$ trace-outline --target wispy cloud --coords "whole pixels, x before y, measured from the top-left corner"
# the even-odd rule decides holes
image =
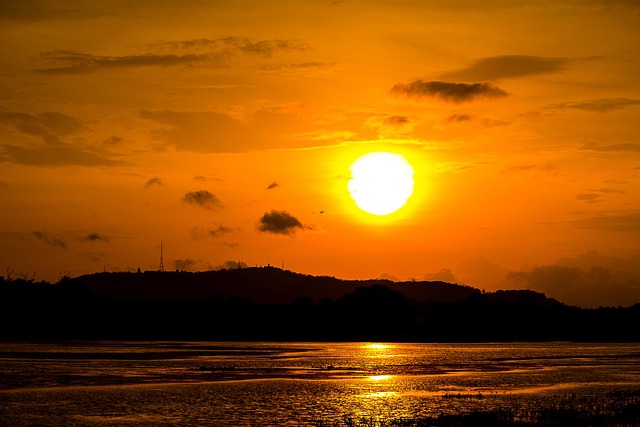
[[[273,182],[267,186],[266,189],[269,190],[276,188],[280,186],[280,184],[276,182]]]
[[[188,258],[184,258],[186,259],[177,259],[173,261],[173,262],[175,269],[180,270],[188,270],[197,265],[201,262],[201,261]]]
[[[67,249],[67,244],[62,240],[53,236],[48,233],[44,231],[35,231],[31,234],[39,240],[51,246],[58,247],[63,249]]]
[[[535,56],[521,55],[503,55],[501,56],[488,57],[477,60],[467,67],[454,71],[443,74],[442,78],[460,81],[480,81],[495,80],[556,72],[563,70],[573,61],[567,58],[551,58]]]
[[[189,192],[184,195],[183,200],[185,203],[196,205],[206,209],[220,208],[224,207],[218,197],[206,190],[197,190],[199,191]]]
[[[81,237],[80,240],[90,242],[109,242],[109,238],[99,233],[93,232],[95,233],[90,233],[86,235]]]
[[[594,143],[585,143],[580,149],[602,152],[640,152],[640,143],[623,143],[602,145]]]
[[[55,50],[42,53],[41,59],[55,65],[37,70],[43,73],[52,74],[71,74],[97,72],[105,70],[129,68],[153,67],[191,66],[203,63],[222,66],[235,57],[244,55],[268,58],[281,51],[303,51],[308,49],[308,45],[296,40],[257,40],[241,37],[222,37],[215,39],[199,39],[158,43],[147,46],[150,51],[118,56],[99,55],[71,50]]]
[[[595,216],[578,220],[572,221],[575,227],[583,229],[594,229],[619,232],[640,232],[640,212],[629,212],[612,215],[607,215]]]
[[[144,188],[147,189],[154,186],[160,186],[164,185],[164,183],[162,179],[158,177],[154,177],[150,179],[145,183]]]
[[[271,210],[270,212],[266,213],[260,218],[258,226],[260,231],[275,234],[290,235],[294,234],[297,230],[301,230],[309,227],[304,225],[295,217],[290,214],[286,211]]]
[[[428,97],[456,103],[469,102],[479,98],[499,98],[507,96],[507,92],[496,86],[488,82],[478,83],[457,83],[441,81],[429,81],[417,80],[410,83],[398,83],[392,89],[393,93],[413,98],[421,98]]]
[[[27,142],[26,146],[22,144],[0,144],[0,161],[10,162],[33,166],[57,166],[70,165],[93,166],[109,166],[123,164],[123,162],[110,159],[107,152],[99,147],[91,146],[74,141],[74,145],[64,141],[64,137],[77,134],[87,129],[79,120],[61,113],[48,111],[37,115],[17,112],[0,112],[0,124],[5,124],[12,127],[22,134],[39,139],[40,143]]]
[[[220,226],[212,230],[208,230],[208,234],[213,237],[219,237],[225,234],[232,233],[234,230],[232,228],[224,226]]]
[[[545,109],[554,110],[575,109],[590,112],[598,112],[602,113],[609,112],[640,105],[640,100],[631,98],[601,98],[599,99],[595,99],[583,101],[551,104],[544,107]]]

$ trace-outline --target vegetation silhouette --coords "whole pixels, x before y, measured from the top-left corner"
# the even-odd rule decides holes
[[[620,342],[640,341],[640,330],[633,325],[640,324],[640,303],[627,307],[604,307],[588,309],[567,305],[537,292],[526,290],[484,292],[472,287],[442,282],[394,282],[386,280],[341,280],[333,277],[304,275],[271,267],[234,269],[196,273],[182,272],[100,273],[71,278],[66,274],[55,284],[28,278],[0,278],[0,339],[177,339],[229,341],[369,341],[424,342],[546,341],[550,340]]]

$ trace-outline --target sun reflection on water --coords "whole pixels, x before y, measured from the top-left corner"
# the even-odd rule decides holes
[[[371,381],[380,381],[387,380],[394,377],[391,375],[372,375],[374,376],[370,376],[367,378]]]

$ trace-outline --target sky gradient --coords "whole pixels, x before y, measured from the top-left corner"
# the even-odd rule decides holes
[[[283,266],[297,272],[351,279],[444,280],[492,290],[531,288],[568,303],[585,306],[627,305],[640,301],[640,31],[640,7],[636,1],[400,1],[285,1],[274,3],[243,1],[5,1],[0,11],[0,275],[36,275],[36,280],[55,281],[64,274],[158,269],[162,240],[165,269],[206,270],[234,263]],[[402,153],[415,169],[415,193],[403,209],[385,218],[359,211],[347,192],[350,163],[371,150]]]

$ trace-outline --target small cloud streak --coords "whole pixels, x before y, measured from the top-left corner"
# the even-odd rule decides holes
[[[617,215],[608,215],[598,216],[577,220],[572,222],[577,228],[586,229],[593,229],[620,232],[640,232],[640,212],[630,212]]]
[[[269,184],[266,189],[269,190],[276,188],[280,186],[280,184],[276,182],[272,182],[274,183]]]
[[[476,61],[468,67],[442,75],[443,78],[465,81],[481,81],[520,77],[555,72],[564,70],[571,60],[566,58],[552,58],[523,55],[504,55],[500,56],[490,57],[480,59]]]
[[[91,233],[87,235],[80,238],[80,240],[90,242],[109,242],[109,238],[106,236],[102,235],[98,233]]]
[[[222,225],[217,228],[212,230],[208,230],[208,234],[213,237],[219,237],[225,234],[232,233],[233,231],[234,230],[229,227],[223,226]]]
[[[46,232],[42,231],[33,231],[33,236],[47,244],[52,246],[57,247],[64,249],[67,249],[67,245],[63,240],[56,238],[52,236]]]
[[[190,192],[186,193],[183,199],[184,202],[198,206],[207,209],[222,208],[223,206],[220,200],[213,194],[208,191],[204,190],[200,190],[198,191]]]
[[[602,145],[589,144],[585,144],[582,148],[584,150],[588,150],[602,152],[640,152],[640,143],[622,143],[618,144]]]
[[[297,231],[306,228],[299,220],[286,211],[271,210],[270,212],[264,214],[259,221],[259,231],[275,234],[292,235]]]
[[[592,193],[581,193],[576,195],[576,199],[587,202],[588,203],[596,203],[601,202],[601,195]]]
[[[423,276],[424,281],[440,281],[450,283],[457,283],[457,280],[452,272],[452,270],[448,268],[444,268],[435,273],[428,273]]]
[[[199,261],[188,258],[184,259],[178,259],[174,261],[173,262],[174,266],[176,270],[188,270],[193,267],[197,265]]]
[[[399,83],[394,86],[391,91],[396,94],[414,98],[418,98],[429,97],[439,99],[447,102],[460,103],[472,101],[477,98],[499,98],[507,96],[507,92],[492,84],[487,82],[479,83],[457,83],[441,81],[429,81],[417,80],[410,83]]]
[[[164,185],[164,183],[162,179],[158,177],[155,177],[150,179],[145,183],[144,188],[147,189],[154,186],[160,186]]]
[[[569,109],[580,110],[590,112],[597,112],[602,113],[609,112],[640,105],[640,100],[628,98],[602,98],[600,99],[596,99],[584,101],[552,104],[545,107],[546,109],[557,110]]]

